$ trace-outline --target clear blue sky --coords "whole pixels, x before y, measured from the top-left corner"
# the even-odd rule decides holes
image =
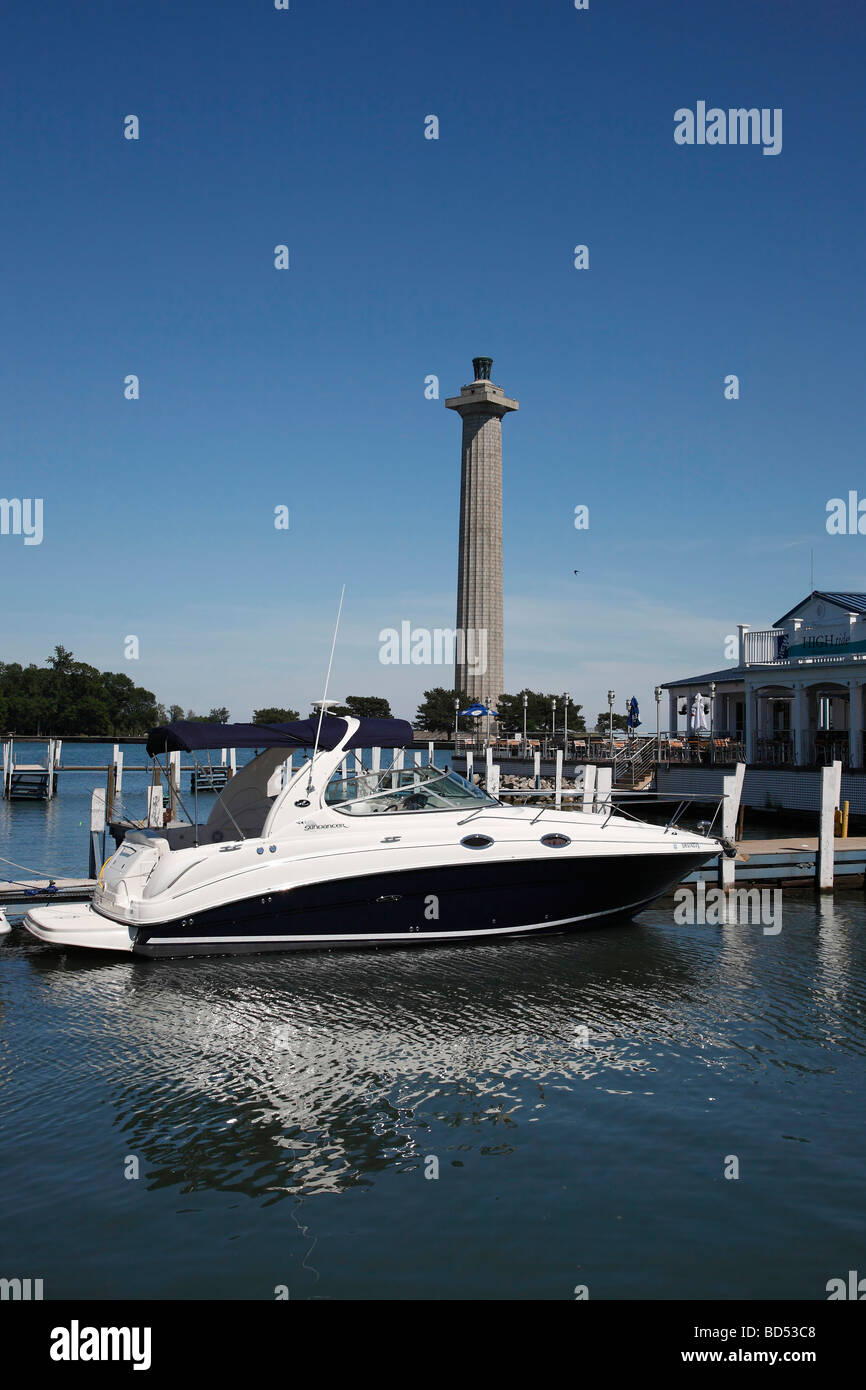
[[[865,538],[826,535],[826,500],[866,486],[863,464],[863,10],[852,2],[732,0],[723,5],[596,0],[582,13],[569,0],[415,3],[294,0],[286,13],[265,0],[16,4],[6,9],[0,89],[4,348],[0,496],[44,498],[44,543],[0,535],[0,659],[42,662],[57,642],[188,707],[228,704],[235,719],[266,703],[306,707],[320,692],[341,582],[348,586],[331,694],[384,693],[409,718],[424,687],[453,683],[449,667],[382,667],[377,634],[386,626],[454,626],[461,423],[442,403],[470,378],[472,355],[492,355],[495,379],[522,407],[504,422],[506,687],[566,688],[594,717],[610,684],[651,711],[653,683],[724,665],[723,642],[739,621],[768,624],[808,592],[811,547],[817,587],[866,589]],[[674,110],[707,105],[783,108],[783,151],[674,144]],[[273,269],[275,244],[290,246],[291,270]],[[590,270],[573,269],[572,247],[590,246]],[[125,635],[140,637],[141,660],[123,660]],[[577,503],[590,505],[590,531],[574,531]],[[273,529],[276,505],[291,508],[291,531]],[[140,376],[141,400],[124,400],[126,374]],[[740,400],[723,399],[726,374],[740,376]],[[140,117],[140,140],[123,139],[125,115]],[[424,399],[424,378],[439,376],[440,401]],[[426,115],[439,116],[440,140],[424,140]]]

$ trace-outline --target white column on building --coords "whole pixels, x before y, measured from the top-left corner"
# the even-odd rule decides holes
[[[678,729],[678,709],[679,695],[677,691],[669,690],[669,717],[668,728],[669,732],[675,734]]]
[[[747,684],[744,691],[745,721],[744,733],[746,749],[746,764],[754,764],[757,760],[757,699],[754,689]]]
[[[858,768],[863,765],[862,749],[863,745],[863,684],[856,678],[848,679],[849,698],[849,767]]]
[[[807,688],[801,682],[795,682],[791,714],[791,731],[794,744],[794,756],[796,765],[801,766],[809,765],[810,757],[809,705]]]

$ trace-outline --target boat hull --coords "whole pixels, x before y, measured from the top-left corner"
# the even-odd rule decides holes
[[[540,865],[537,860],[414,869],[323,881],[242,900],[139,929],[132,947],[136,954],[154,957],[423,944],[487,940],[511,935],[546,934],[599,926],[630,919],[714,855],[685,852],[681,854],[611,855],[559,860]]]

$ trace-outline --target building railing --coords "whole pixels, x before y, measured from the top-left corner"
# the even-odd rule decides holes
[[[835,665],[866,660],[866,650],[851,650],[852,644],[866,642],[866,623],[858,622],[849,629],[827,630],[816,628],[789,629],[785,628],[755,629],[744,633],[744,665],[768,665],[786,668],[820,665]]]

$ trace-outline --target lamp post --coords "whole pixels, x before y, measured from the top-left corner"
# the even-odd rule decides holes
[[[525,691],[523,694],[523,756],[526,757],[527,753],[527,717],[528,695]]]
[[[657,743],[656,760],[660,762],[660,705],[662,697],[662,687],[658,685],[654,688],[654,693],[657,710]]]
[[[712,680],[709,685],[710,707],[710,732],[711,736],[710,743],[710,754],[711,762],[714,763],[715,759],[714,724],[715,701],[716,683]]]
[[[568,753],[567,751],[568,745],[568,708],[570,701],[570,694],[566,691],[564,694],[564,756],[567,760]]]
[[[458,716],[460,701],[457,697],[454,701],[454,708],[455,712],[454,717],[454,752],[456,757],[458,750]]]
[[[490,708],[491,698],[489,695],[485,699],[486,717],[485,749],[489,747],[490,741]]]
[[[609,709],[609,733],[610,755],[611,761],[613,761],[613,710],[615,702],[615,691],[609,690],[607,694]]]
[[[555,733],[557,701],[553,696],[552,701],[551,737],[551,756],[555,745]]]

